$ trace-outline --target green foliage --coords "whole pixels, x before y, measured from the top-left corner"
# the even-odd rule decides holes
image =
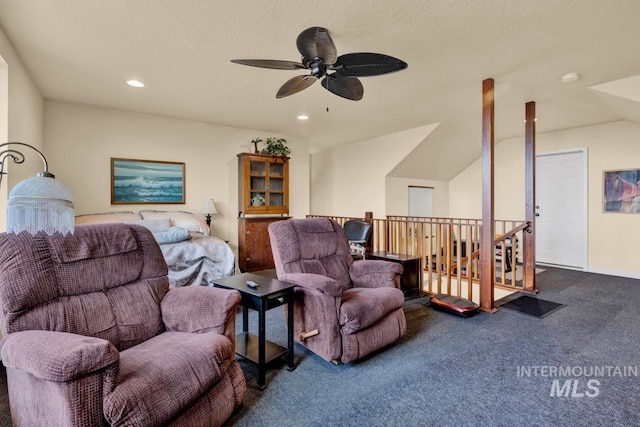
[[[286,145],[287,143],[286,139],[280,138],[271,137],[266,139],[266,147],[262,149],[261,154],[267,154],[284,157],[288,156],[291,152],[290,148]]]

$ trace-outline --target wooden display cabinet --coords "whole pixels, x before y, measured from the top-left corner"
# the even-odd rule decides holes
[[[289,188],[288,175],[288,157],[282,157],[258,154],[240,153],[238,157],[239,185],[239,208],[240,216],[247,214],[288,214],[289,210],[288,203],[288,192]]]
[[[275,268],[268,231],[269,224],[273,222],[288,219],[289,207],[289,179],[288,174],[289,158],[258,154],[238,153],[239,193],[238,263],[241,272],[250,272]]]
[[[238,242],[238,265],[241,272],[251,272],[275,268],[268,231],[268,227],[272,222],[285,220],[290,217],[274,217],[264,216],[262,217],[239,217]]]

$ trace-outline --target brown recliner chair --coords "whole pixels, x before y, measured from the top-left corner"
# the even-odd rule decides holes
[[[235,317],[240,298],[239,292],[199,286],[169,289],[166,264],[159,247],[150,231],[140,225],[110,224],[77,226],[73,236],[55,236],[0,233],[0,321],[3,337],[1,352],[2,361],[6,367],[11,415],[14,426],[97,426],[102,425],[153,426],[213,426],[222,424],[243,401],[246,391],[245,377],[235,357]]]
[[[274,222],[268,227],[278,279],[296,284],[294,306],[294,336],[297,341],[328,361],[349,363],[397,341],[406,331],[406,321],[403,309],[404,295],[400,288],[401,265],[393,262],[368,260],[354,261],[343,228],[336,222],[326,218],[308,218]]]

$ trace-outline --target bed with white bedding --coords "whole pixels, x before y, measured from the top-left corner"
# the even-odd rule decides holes
[[[168,276],[171,287],[176,287],[194,285],[208,285],[212,279],[233,275],[236,269],[235,260],[235,255],[229,245],[223,240],[214,236],[209,236],[209,228],[201,218],[189,212],[175,211],[155,211],[148,210],[137,213],[128,211],[81,215],[76,216],[76,225],[115,222],[135,223],[147,227],[154,235],[159,244],[169,270]]]
[[[159,244],[169,269],[169,279],[172,287],[191,285],[206,285],[213,279],[234,275],[235,265],[235,257],[229,245],[223,240],[219,238],[190,232],[192,238],[180,242]]]

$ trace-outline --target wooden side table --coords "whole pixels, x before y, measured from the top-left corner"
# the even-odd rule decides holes
[[[404,293],[406,298],[421,296],[421,284],[422,280],[421,269],[421,261],[420,257],[403,254],[381,251],[378,252],[366,253],[365,259],[390,261],[400,263],[403,267],[403,273],[401,277],[401,289]]]
[[[236,335],[236,354],[258,365],[258,386],[261,391],[265,388],[265,370],[268,363],[282,356],[287,354],[288,370],[292,372],[295,368],[294,359],[293,310],[293,290],[296,284],[280,281],[266,276],[247,273],[212,280],[213,285],[217,287],[238,290],[242,298],[240,304],[243,308],[243,332]],[[265,339],[266,330],[265,313],[270,309],[284,305],[288,304],[287,328],[288,344],[287,349]],[[259,318],[258,336],[249,333],[248,309],[257,310]],[[247,281],[252,281],[258,284],[257,288],[252,288],[247,285]]]

